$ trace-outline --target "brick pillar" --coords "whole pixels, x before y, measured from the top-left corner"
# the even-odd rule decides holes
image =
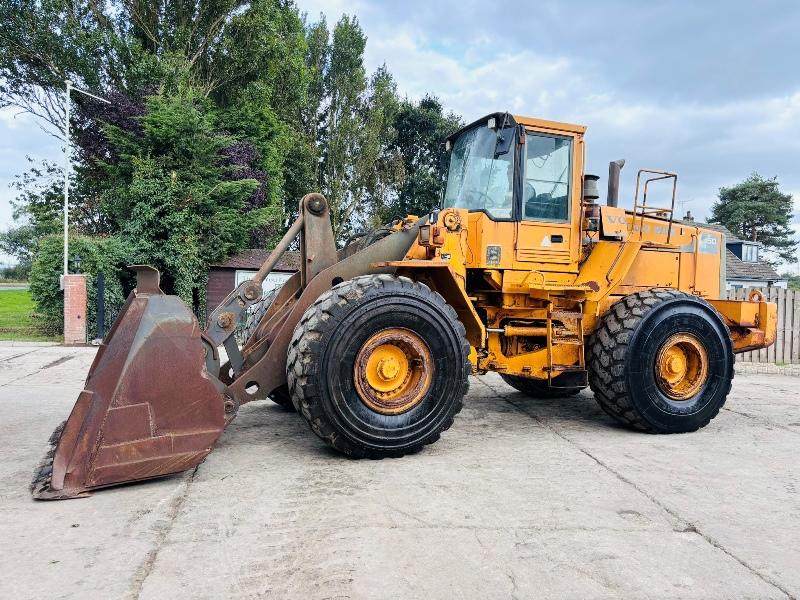
[[[64,276],[64,345],[77,345],[86,343],[87,327],[86,323],[87,301],[86,276],[82,274],[73,274]]]

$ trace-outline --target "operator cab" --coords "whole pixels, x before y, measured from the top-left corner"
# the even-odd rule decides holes
[[[469,210],[474,249],[467,267],[481,269],[491,267],[569,273],[578,273],[581,248],[580,219],[584,153],[583,126],[511,115],[507,113],[494,113],[474,122],[448,138],[446,147],[450,154],[446,188],[442,206]]]
[[[584,127],[516,117],[506,113],[497,113],[483,118],[455,133],[447,141],[450,158],[443,207],[467,208],[471,212],[483,212],[493,221],[511,221],[528,220],[569,223],[571,204],[571,183],[573,179],[573,149],[576,133],[583,134]]]

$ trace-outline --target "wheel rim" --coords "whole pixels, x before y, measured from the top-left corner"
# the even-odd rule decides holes
[[[400,414],[411,409],[421,401],[430,387],[432,379],[433,362],[431,353],[426,343],[414,332],[401,328],[390,328],[379,331],[366,340],[356,358],[354,369],[355,388],[362,402],[375,412],[388,415]]]
[[[708,378],[709,368],[708,356],[705,348],[698,338],[690,334],[680,333],[672,336],[663,344],[658,353],[656,361],[656,382],[660,390],[673,400],[682,401],[688,400],[697,394]]]

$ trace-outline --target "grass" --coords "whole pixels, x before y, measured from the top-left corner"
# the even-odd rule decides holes
[[[28,290],[5,290],[0,287],[0,341],[60,341],[60,337],[45,336],[38,332],[33,323],[32,314],[34,310],[34,304]]]

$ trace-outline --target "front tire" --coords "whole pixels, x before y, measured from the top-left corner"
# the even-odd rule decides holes
[[[468,389],[469,351],[464,329],[452,307],[428,287],[404,277],[371,275],[358,277],[335,286],[310,306],[294,330],[287,361],[287,378],[295,406],[316,434],[331,447],[352,457],[382,458],[412,453],[437,440],[442,432],[450,427]]]
[[[721,317],[710,304],[700,298],[670,289],[654,289],[629,295],[615,303],[604,317],[589,341],[589,383],[601,408],[615,419],[636,429],[656,433],[679,433],[695,431],[707,425],[720,411],[730,390],[733,376],[733,351],[728,329]]]

